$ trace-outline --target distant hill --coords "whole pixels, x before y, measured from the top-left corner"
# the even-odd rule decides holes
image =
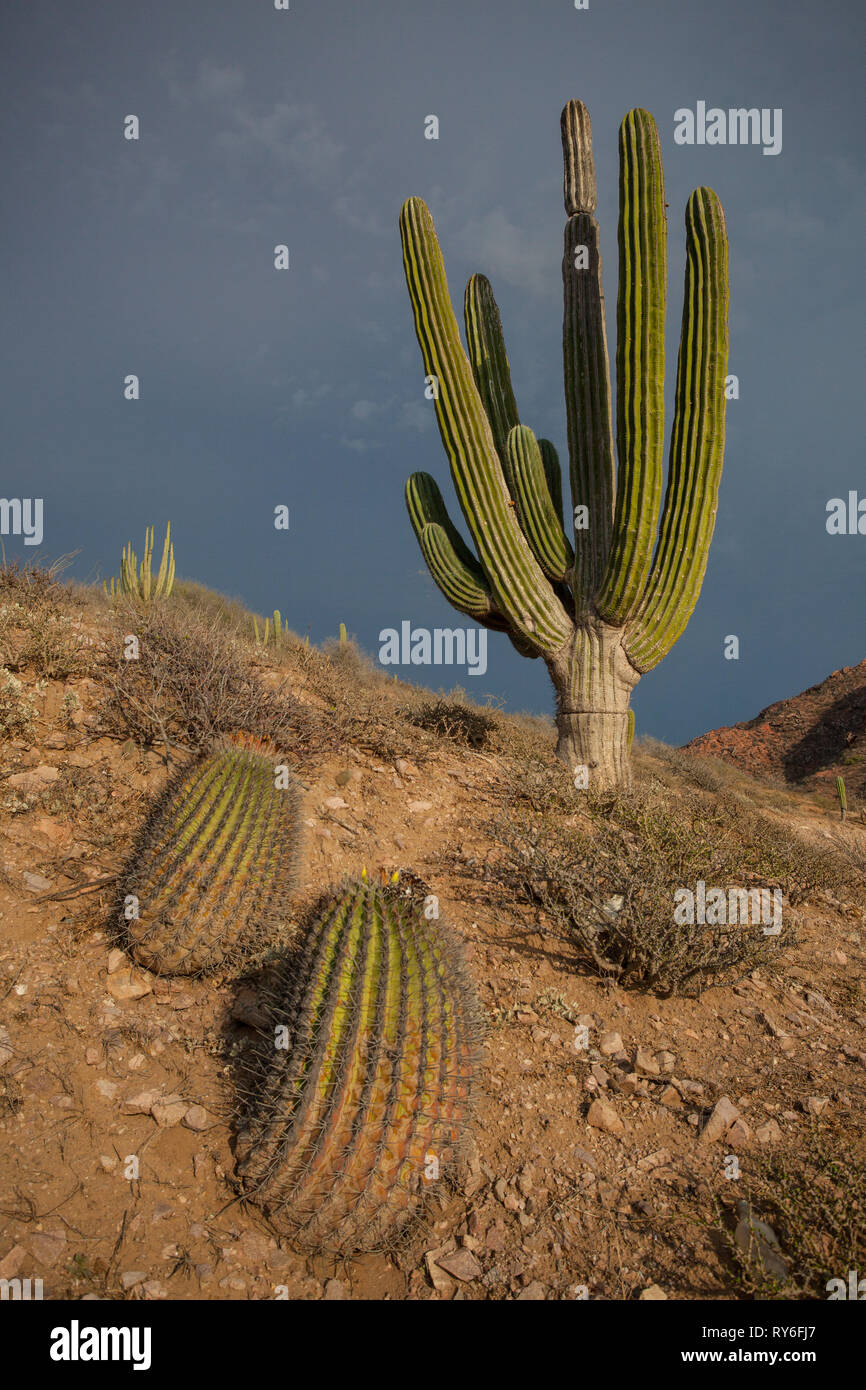
[[[844,776],[848,790],[866,797],[866,659],[857,665],[836,670],[822,682],[796,696],[773,703],[749,721],[711,731],[684,745],[689,752],[719,757],[755,775],[766,775],[817,788],[832,783],[837,774]]]

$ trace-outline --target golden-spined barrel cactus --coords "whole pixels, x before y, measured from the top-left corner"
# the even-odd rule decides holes
[[[346,886],[320,903],[301,947],[283,960],[269,998],[271,1032],[246,1101],[245,1126],[237,1140],[238,1175],[244,1194],[264,1209],[274,1225],[302,1248],[346,1253],[385,1247],[416,1210],[424,1192],[445,1176],[467,1138],[473,1073],[477,1070],[482,1017],[457,938],[423,907],[400,896],[396,890],[361,882]]]
[[[122,926],[130,952],[138,963],[160,974],[199,975],[234,964],[252,954],[284,918],[293,888],[299,835],[299,796],[296,782],[275,751],[245,735],[231,735],[180,772],[164,790],[146,824],[121,881],[123,901]]]

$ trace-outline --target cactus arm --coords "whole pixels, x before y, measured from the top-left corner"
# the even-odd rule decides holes
[[[161,597],[165,595],[168,574],[169,556],[171,548],[170,533],[170,521],[167,526],[166,536],[164,542],[160,566],[154,588],[154,597]]]
[[[151,581],[152,577],[151,564],[153,545],[153,526],[146,529],[145,551],[141,568],[140,585],[141,595],[145,601],[149,601],[151,594]]]
[[[537,439],[551,501],[561,526],[564,526],[562,483],[561,469],[557,452],[553,444],[548,439]]]
[[[617,438],[618,472],[613,538],[604,580],[596,601],[597,610],[609,623],[620,627],[636,607],[642,595],[650,567],[655,540],[661,494],[664,434],[664,346],[666,277],[666,216],[660,141],[655,123],[648,111],[631,110],[620,126],[619,286],[617,316]]]
[[[459,500],[477,547],[479,558],[498,607],[507,617],[513,630],[543,654],[553,654],[564,646],[572,631],[571,621],[542,571],[518,525],[508,494],[489,423],[462,345],[449,294],[441,253],[429,211],[421,199],[409,198],[403,206],[400,219],[404,268],[415,320],[415,326],[427,373],[437,376],[441,387],[435,405],[440,432],[449,460]]]
[[[442,593],[452,606],[477,621],[488,619],[494,614],[495,610],[490,592],[486,584],[479,582],[473,572],[464,565],[455,551],[449,535],[442,526],[436,523],[428,523],[418,534],[419,544],[431,575]]]
[[[430,474],[417,471],[408,478],[405,492],[406,504],[413,527],[420,541],[420,533],[428,523],[438,524],[445,530],[456,554],[464,566],[471,571],[479,583],[488,588],[483,569],[451,520],[437,484]]]
[[[728,248],[724,214],[716,193],[704,186],[691,193],[686,210],[687,257],[682,330],[679,353],[674,424],[672,433],[668,477],[659,540],[643,599],[626,636],[629,661],[642,673],[651,669],[667,654],[686,626],[700,593],[714,526],[723,459],[725,426],[725,379],[728,355]]]
[[[468,282],[464,299],[464,314],[468,355],[476,385],[490,424],[496,450],[500,459],[504,464],[508,432],[520,422],[511,382],[499,311],[489,282],[484,275],[474,275]]]
[[[165,597],[169,596],[173,589],[175,574],[175,560],[173,546],[172,542],[169,551],[169,557],[168,570],[165,587]]]
[[[614,458],[609,361],[605,325],[599,227],[595,217],[596,193],[589,114],[582,102],[570,101],[562,111],[561,126],[565,173],[565,204],[569,219],[566,225],[562,268],[564,293],[563,356],[572,496],[574,506],[585,505],[589,510],[589,529],[575,530],[574,605],[579,614],[585,611],[600,586],[609,551],[613,516]],[[588,247],[588,269],[578,269],[574,261],[578,246]]]
[[[508,434],[504,469],[508,486],[515,503],[522,528],[544,573],[552,580],[563,581],[570,575],[575,558],[552,501],[539,444],[530,428],[518,424]]]

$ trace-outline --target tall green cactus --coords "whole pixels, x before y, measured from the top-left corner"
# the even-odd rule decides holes
[[[347,1252],[380,1248],[407,1218],[423,1191],[445,1175],[465,1137],[482,1023],[477,997],[466,972],[459,940],[421,905],[401,897],[397,889],[361,881],[329,894],[315,911],[300,949],[283,960],[265,1003],[269,1021],[245,1101],[237,1147],[238,1173],[244,1195],[264,1208],[274,1224],[302,1247]]]
[[[835,781],[837,794],[840,806],[841,820],[844,822],[847,810],[847,799],[845,783],[841,775],[837,775]]]
[[[473,554],[448,516],[438,485],[426,472],[411,475],[405,492],[410,518],[431,575],[451,605],[488,628],[506,633],[520,654],[544,659],[557,696],[558,756],[574,770],[585,768],[592,787],[629,786],[629,695],[642,674],[656,666],[683,632],[700,593],[714,523],[723,458],[728,332],[727,240],[723,210],[715,192],[702,186],[691,194],[685,211],[687,257],[683,316],[667,483],[659,528],[664,424],[664,325],[666,278],[666,208],[658,132],[652,117],[640,108],[629,112],[620,129],[619,292],[617,314],[617,440],[614,444],[590,118],[584,103],[570,101],[561,114],[565,212],[563,347],[573,526],[563,522],[561,473],[555,448],[519,421],[496,303],[487,279],[476,274],[468,283],[463,306],[468,354],[462,346],[431,214],[419,197],[406,200],[400,218],[405,273],[426,372],[437,381],[435,408],[457,495],[478,554]]]
[[[231,735],[175,776],[158,799],[140,835],[121,880],[124,904],[121,924],[125,941],[136,962],[160,974],[197,975],[212,972],[250,956],[284,920],[294,885],[300,826],[298,785],[276,753],[248,735]]]

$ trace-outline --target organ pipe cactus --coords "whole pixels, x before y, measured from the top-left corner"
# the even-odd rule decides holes
[[[482,1025],[479,1006],[456,937],[424,905],[401,896],[397,888],[361,881],[328,894],[315,910],[300,949],[284,958],[265,998],[269,1039],[254,1066],[237,1143],[238,1175],[244,1195],[265,1209],[273,1224],[301,1247],[345,1253],[382,1247],[410,1216],[423,1192],[445,1176],[468,1134],[468,1113]]]
[[[847,810],[847,795],[844,780],[841,775],[837,775],[835,781],[837,794],[839,802],[842,822],[844,822]]]
[[[125,942],[136,962],[160,974],[204,975],[246,959],[283,925],[294,885],[300,827],[298,785],[276,753],[247,734],[230,735],[173,777],[153,807],[121,879],[123,902],[121,925]]]
[[[123,594],[145,602],[169,596],[172,591],[175,574],[175,566],[173,546],[170,539],[170,521],[167,526],[159,571],[154,579],[152,572],[152,562],[154,538],[153,527],[146,528],[144,556],[140,565],[131,543],[123,548],[120,579],[111,578],[110,590],[103,584],[106,595],[113,598]]]
[[[666,210],[659,139],[653,118],[644,110],[631,110],[620,127],[619,258],[616,371],[617,423],[615,452],[590,117],[582,102],[570,101],[561,114],[565,210],[563,351],[573,514],[563,519],[561,474],[555,448],[519,421],[497,307],[487,278],[472,276],[463,301],[467,351],[462,346],[431,214],[421,198],[408,198],[399,217],[405,272],[426,373],[436,381],[435,410],[459,501],[478,554],[472,552],[449,517],[434,478],[417,472],[407,480],[406,499],[412,525],[432,576],[451,605],[488,628],[505,632],[521,655],[545,660],[557,698],[558,756],[573,769],[586,769],[586,783],[596,788],[629,786],[629,697],[640,676],[657,665],[681,635],[698,600],[714,525],[723,459],[728,296],[726,228],[720,200],[710,188],[695,189],[687,202],[685,294],[667,482],[660,523],[664,421],[664,325],[666,282]]]

